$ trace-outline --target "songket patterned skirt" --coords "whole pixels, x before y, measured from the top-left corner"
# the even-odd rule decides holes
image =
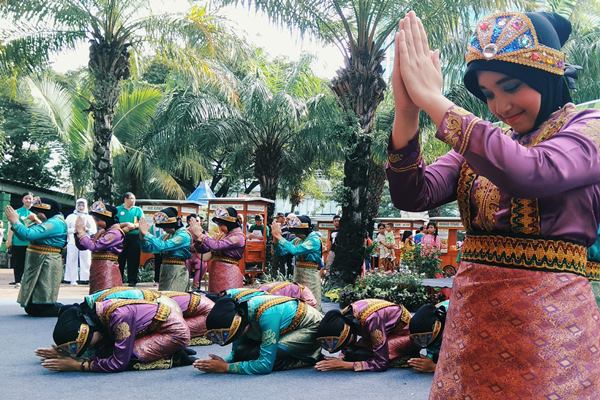
[[[320,311],[321,309],[321,279],[319,270],[315,268],[311,268],[301,267],[297,265],[294,268],[294,281],[307,287],[311,292],[313,294],[316,301],[316,309]]]
[[[316,340],[318,326],[324,316],[313,307],[306,305],[306,312],[304,317],[297,327],[289,332],[282,335],[279,340],[279,347],[283,349],[287,356],[312,363],[317,360],[322,349]]]
[[[158,329],[154,332],[136,339],[134,345],[134,354],[139,361],[143,363],[147,363],[163,359],[168,359],[176,352],[185,348],[190,343],[190,332],[187,324],[180,311],[173,310],[170,314],[166,321],[161,324]]]
[[[102,290],[109,289],[114,287],[123,286],[123,284],[118,262],[107,259],[104,260],[92,259],[90,270],[90,284],[89,293],[92,294]]]
[[[183,262],[180,264],[170,264],[163,261],[160,271],[159,284],[159,291],[186,291],[189,284],[189,273],[187,267]]]
[[[587,279],[571,273],[558,273],[505,268],[467,262],[462,262],[454,279],[453,291],[439,358],[429,399],[493,400],[498,399],[600,399],[600,315]]]
[[[243,287],[243,276],[238,265],[225,262],[213,259],[209,263],[208,269],[209,277],[209,286],[208,291],[212,293],[219,293],[224,290]]]
[[[56,303],[63,274],[63,265],[61,253],[53,253],[45,254],[29,250],[26,252],[24,273],[21,282],[21,286],[18,297],[18,302],[23,308],[29,304],[47,304]]]

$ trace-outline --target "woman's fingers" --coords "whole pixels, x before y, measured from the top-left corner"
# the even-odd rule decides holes
[[[427,55],[430,51],[430,47],[429,47],[427,34],[422,23],[421,19],[417,17],[416,20],[416,24],[418,28],[420,37],[420,41],[422,50],[422,53]]]
[[[402,60],[403,63],[408,61],[409,57],[413,57],[416,55],[416,51],[412,34],[412,25],[410,17],[406,17],[404,21],[404,27],[401,32],[403,32],[405,36],[401,37],[404,42],[406,46],[407,51],[404,58]]]
[[[417,17],[414,11],[410,11],[408,15],[408,19],[410,27],[410,36],[413,43],[415,57],[416,55],[418,57],[423,55],[424,51],[422,44],[421,33],[419,27],[420,22]]]

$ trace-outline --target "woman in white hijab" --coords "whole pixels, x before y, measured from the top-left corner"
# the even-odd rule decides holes
[[[76,206],[74,212],[67,217],[66,220],[68,231],[68,238],[66,264],[64,280],[68,282],[72,285],[77,285],[77,281],[89,282],[91,259],[91,251],[87,250],[82,251],[76,247],[74,235],[77,218],[80,216],[85,220],[86,231],[88,235],[94,235],[97,230],[96,225],[92,216],[88,214],[87,199],[81,198],[76,200]]]

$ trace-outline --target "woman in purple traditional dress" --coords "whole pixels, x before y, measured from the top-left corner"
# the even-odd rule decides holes
[[[239,260],[243,257],[245,244],[245,238],[238,219],[237,211],[231,207],[226,208],[220,208],[215,211],[215,217],[211,220],[218,225],[219,229],[223,236],[219,239],[215,239],[204,233],[201,224],[194,220],[190,220],[190,231],[193,237],[194,245],[199,253],[203,253],[211,252],[211,259],[208,266],[209,280],[209,286],[208,291],[212,293],[219,293],[224,290],[241,287],[243,286],[243,277],[239,265]]]
[[[90,284],[89,293],[91,294],[101,290],[123,285],[118,262],[118,256],[123,250],[123,244],[125,233],[116,219],[117,212],[116,208],[101,201],[95,201],[91,207],[90,214],[94,217],[98,230],[96,234],[92,237],[86,233],[85,220],[78,218],[76,222],[76,227],[75,244],[81,250],[92,250],[92,261],[90,269]]]
[[[427,210],[457,199],[467,234],[462,249],[462,260],[454,281],[444,338],[429,399],[600,399],[600,317],[588,279],[598,279],[598,272],[586,268],[586,249],[594,242],[600,221],[600,110],[577,110],[571,102],[567,83],[571,83],[575,69],[565,64],[565,54],[560,50],[572,31],[570,23],[558,14],[509,12],[490,15],[479,22],[468,45],[464,81],[468,90],[483,102],[496,117],[512,128],[506,131],[457,106],[442,95],[442,77],[438,52],[430,51],[422,23],[412,11],[401,21],[396,40],[396,58],[392,77],[396,111],[386,170],[395,207],[412,211]],[[453,147],[451,151],[431,165],[424,165],[417,134],[420,109],[427,113],[438,127],[436,137]]]

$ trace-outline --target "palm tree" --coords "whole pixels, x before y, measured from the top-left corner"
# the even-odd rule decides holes
[[[391,36],[395,31],[400,18],[411,9],[421,16],[434,44],[440,47],[448,36],[459,31],[460,21],[469,21],[476,12],[504,6],[507,1],[459,0],[450,2],[439,0],[413,1],[365,0],[299,0],[295,1],[267,0],[220,0],[220,4],[249,4],[266,13],[271,19],[315,36],[336,46],[344,57],[345,63],[331,83],[331,88],[345,112],[346,124],[352,128],[347,141],[347,149],[345,158],[344,197],[341,231],[336,239],[340,256],[335,259],[332,270],[338,282],[352,283],[358,275],[363,257],[363,234],[368,227],[367,201],[370,171],[375,167],[371,160],[372,135],[377,107],[383,99],[386,86],[382,64],[386,51],[392,43]]]
[[[132,52],[141,50],[145,43],[152,42],[158,46],[159,50],[172,56],[181,55],[180,61],[171,60],[175,65],[184,66],[193,64],[182,50],[170,45],[164,40],[178,37],[193,38],[196,46],[201,42],[208,45],[214,51],[218,32],[202,8],[194,7],[185,18],[171,17],[139,17],[148,5],[146,0],[51,0],[5,0],[0,3],[0,14],[13,20],[18,29],[11,31],[3,29],[3,45],[0,51],[0,71],[27,73],[46,66],[49,55],[87,40],[90,44],[88,67],[93,80],[91,101],[88,108],[93,120],[93,135],[92,156],[94,171],[94,195],[98,198],[110,199],[113,194],[113,169],[110,144],[114,133],[114,121],[117,105],[121,95],[121,83],[131,76]],[[195,71],[198,76],[214,76],[214,72],[202,62]],[[158,31],[166,32],[162,36]]]

